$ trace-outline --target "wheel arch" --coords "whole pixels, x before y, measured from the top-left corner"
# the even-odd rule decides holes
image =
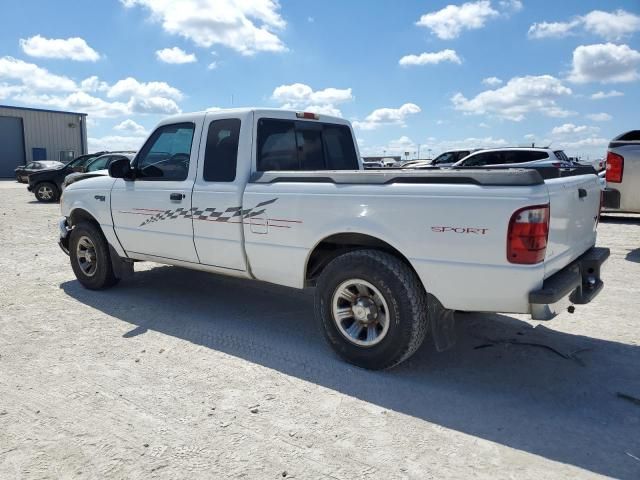
[[[305,263],[304,280],[305,286],[314,286],[318,277],[326,266],[335,258],[340,255],[349,251],[364,249],[372,249],[386,252],[398,258],[404,263],[419,277],[415,269],[409,260],[403,253],[386,241],[372,235],[358,232],[342,232],[329,235],[322,239],[310,250]]]
[[[71,227],[72,227],[83,221],[86,221],[93,224],[101,231],[102,231],[100,224],[94,216],[86,210],[82,208],[78,207],[71,211],[68,217]]]

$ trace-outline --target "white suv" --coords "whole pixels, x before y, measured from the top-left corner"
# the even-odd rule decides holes
[[[573,164],[562,150],[554,150],[546,148],[524,147],[511,147],[506,148],[485,149],[472,153],[463,159],[453,164],[453,168],[460,167],[497,167],[506,166],[513,167],[538,166],[561,167]]]

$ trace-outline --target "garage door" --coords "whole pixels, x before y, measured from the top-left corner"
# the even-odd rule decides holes
[[[17,166],[25,163],[23,131],[22,119],[14,117],[4,117],[0,116],[0,177],[13,177],[15,174],[14,170]]]

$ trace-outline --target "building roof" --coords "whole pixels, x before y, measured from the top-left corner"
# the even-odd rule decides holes
[[[84,116],[88,115],[87,113],[73,112],[69,111],[65,111],[46,109],[34,108],[28,107],[24,107],[8,105],[0,105],[0,109],[4,108],[29,111],[46,112],[50,113],[69,114]]]

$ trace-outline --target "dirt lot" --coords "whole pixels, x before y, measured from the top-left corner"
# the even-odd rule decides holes
[[[438,355],[428,342],[411,360],[391,372],[366,372],[340,362],[324,342],[313,318],[311,293],[234,280],[172,267],[139,263],[135,277],[104,293],[87,291],[74,278],[67,258],[56,245],[58,205],[38,204],[22,185],[2,180],[0,190],[0,478],[296,478],[343,479],[366,478],[588,478],[602,475],[628,479],[640,479],[640,404],[631,397],[640,398],[640,217],[609,217],[600,226],[599,243],[613,250],[604,274],[606,289],[593,303],[538,327],[519,316],[468,314],[459,316],[457,347]]]

